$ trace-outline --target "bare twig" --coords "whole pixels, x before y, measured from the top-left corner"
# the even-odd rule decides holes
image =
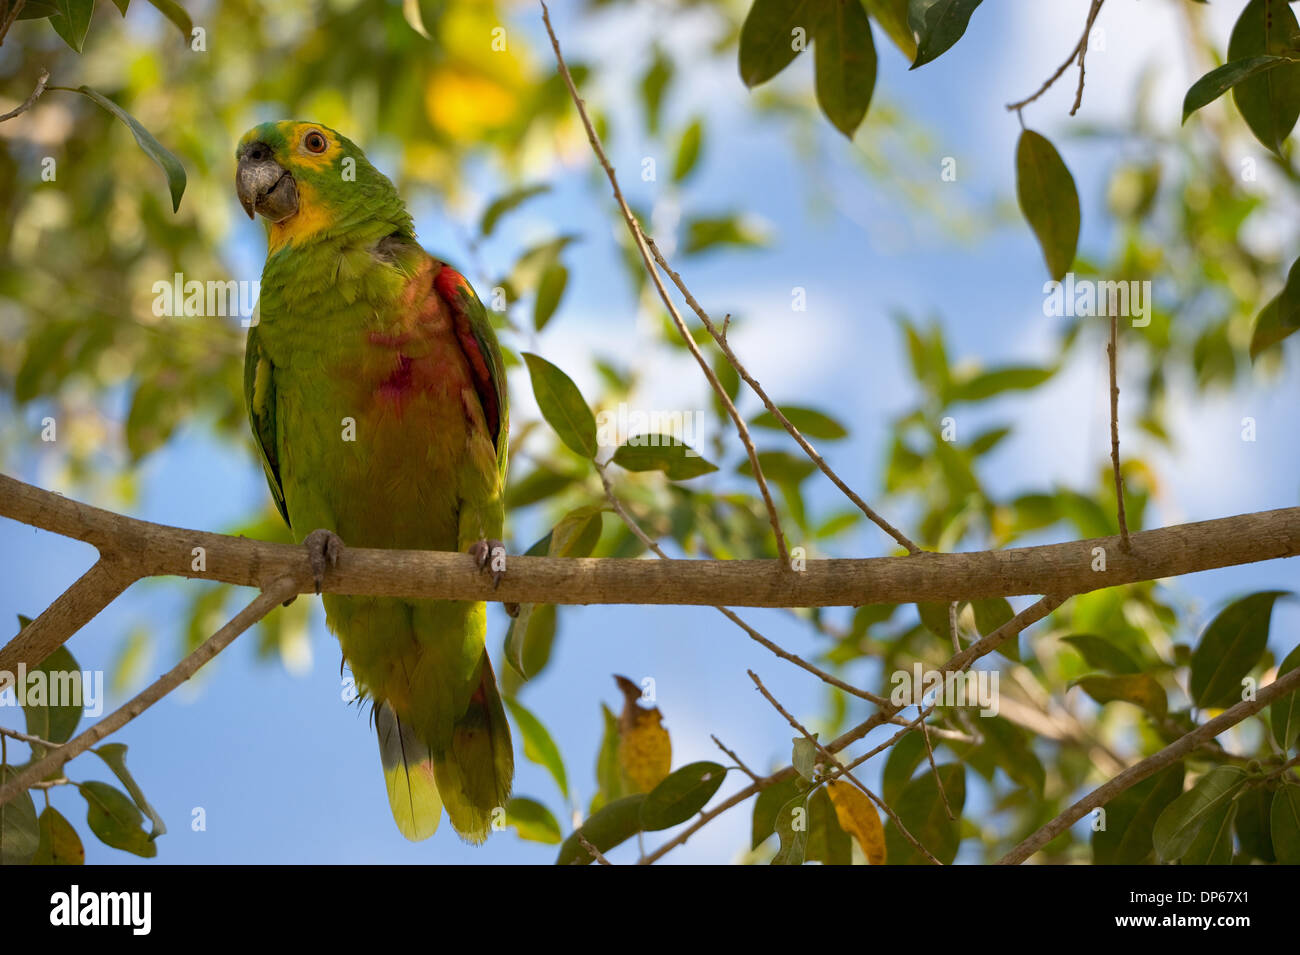
[[[14,4],[9,10],[2,23],[0,21],[0,44],[1,46],[10,28],[16,20],[25,5],[26,0],[14,0]]]
[[[999,864],[1020,864],[1092,810],[1109,802],[1112,798],[1180,759],[1203,744],[1261,710],[1272,702],[1300,689],[1300,668],[1290,671],[1259,691],[1254,699],[1241,702],[1226,710],[1217,717],[1198,727],[1149,757],[1125,770],[1075,803],[1054,819],[1040,828],[999,860]]]
[[[1117,504],[1117,516],[1121,542],[1121,546],[1125,552],[1131,552],[1131,543],[1126,518],[1123,480],[1121,472],[1119,449],[1118,408],[1119,389],[1117,379],[1117,359],[1118,315],[1113,313],[1110,318],[1110,338],[1107,348],[1110,390],[1110,411],[1111,457]]]
[[[1069,115],[1075,115],[1081,105],[1085,80],[1085,60],[1092,28],[1105,0],[1092,0],[1084,29],[1081,37],[1067,59],[1061,65],[1043,84],[1034,94],[1020,101],[1008,104],[1007,109],[1018,113],[1026,106],[1040,98],[1062,76],[1072,63],[1077,61],[1079,68],[1079,76],[1075,98]]]
[[[580,843],[588,852],[593,860],[602,865],[613,865],[580,831],[575,833]]]
[[[225,625],[160,678],[127,703],[64,745],[52,749],[6,783],[0,787],[0,805],[4,804],[29,787],[56,771],[70,760],[88,749],[138,716],[196,673],[200,668],[246,630],[299,591],[303,581],[288,576],[272,584]],[[308,577],[307,586],[313,586]]]
[[[737,766],[742,771],[753,781],[757,782],[760,778],[741,760],[737,754],[724,745],[716,735],[711,735],[711,738],[722,752],[726,754]]]
[[[32,93],[16,108],[0,116],[0,123],[21,115],[30,109],[44,92],[49,78],[48,70],[42,69],[36,85]],[[5,29],[7,30],[7,23]]]
[[[32,746],[38,746],[47,749],[54,749],[64,744],[52,742],[37,736],[0,726],[0,736],[5,736],[9,737]]]
[[[648,273],[684,342],[730,417],[745,448],[755,480],[762,496],[774,534],[779,558],[784,570],[791,570],[788,548],[775,503],[764,475],[747,425],[696,343],[656,270],[648,248],[645,235],[623,195],[612,165],[606,155],[562,54],[545,2],[541,2],[544,22],[556,57],[559,70],[582,121],[590,143],[610,182],[614,197]]]

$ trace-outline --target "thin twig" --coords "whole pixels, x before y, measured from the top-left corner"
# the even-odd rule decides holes
[[[1121,471],[1119,448],[1118,409],[1119,389],[1117,379],[1117,361],[1118,315],[1113,313],[1110,318],[1110,339],[1107,347],[1110,390],[1110,412],[1111,456],[1117,504],[1117,516],[1122,548],[1126,553],[1132,551],[1131,542],[1127,525],[1123,481]]]
[[[543,19],[556,57],[559,70],[584,125],[589,141],[609,180],[617,204],[641,256],[645,268],[684,342],[730,417],[745,448],[755,480],[762,496],[774,534],[779,558],[784,569],[791,570],[788,548],[775,503],[763,472],[747,425],[696,343],[656,270],[648,248],[645,235],[623,195],[613,168],[605,153],[561,52],[558,39],[553,29],[546,4],[541,0]]]
[[[49,77],[48,70],[42,69],[35,88],[25,101],[14,109],[0,116],[0,123],[16,117],[29,110],[45,90]]]
[[[0,806],[7,802],[128,723],[191,677],[242,633],[282,603],[299,592],[302,581],[287,577],[272,584],[221,628],[159,679],[121,707],[67,743],[50,751],[12,779],[0,787]]]
[[[8,12],[8,14],[0,25],[0,44],[1,46],[10,28],[17,18],[25,5],[26,0],[15,0],[13,7]]]
[[[1130,767],[1081,799],[1023,841],[999,860],[999,864],[1020,864],[1093,809],[1104,805],[1117,795],[1180,759],[1204,743],[1258,712],[1274,701],[1300,689],[1300,668],[1296,668],[1259,690],[1255,699],[1243,701],[1226,710],[1217,717],[1191,731],[1153,755]]]
[[[613,864],[578,830],[576,834],[580,843],[589,853],[594,861],[607,866]]]
[[[760,778],[740,759],[738,755],[723,744],[717,736],[711,734],[711,738],[715,743],[732,761],[736,763],[737,767],[749,777],[752,781],[757,782]]]
[[[689,290],[678,273],[672,269],[652,238],[645,236],[645,240],[656,261],[674,284],[718,345],[724,356],[773,416],[799,445],[806,455],[836,486],[853,503],[874,523],[912,554],[920,553],[921,549],[868,504],[845,483],[769,396],[740,360],[728,342],[726,334],[728,316],[720,330]]]
[[[1081,106],[1085,80],[1085,60],[1092,27],[1105,0],[1092,0],[1082,36],[1068,57],[1034,94],[1020,101],[1008,104],[1007,109],[1018,113],[1026,106],[1040,98],[1062,76],[1072,63],[1078,61],[1079,75],[1075,99],[1069,115],[1073,117]]]
[[[64,744],[52,742],[37,736],[0,726],[0,736],[6,736],[33,746],[38,746],[48,749],[55,749]]]

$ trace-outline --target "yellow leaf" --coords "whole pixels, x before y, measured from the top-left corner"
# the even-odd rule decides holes
[[[826,786],[841,827],[854,837],[871,865],[883,865],[886,860],[886,848],[884,832],[877,812],[869,797],[855,786],[837,781],[829,781]]]
[[[639,705],[640,687],[624,677],[615,677],[625,697],[625,704],[619,723],[618,761],[623,783],[628,793],[645,793],[653,789],[669,774],[671,767],[671,740],[668,732],[662,725],[662,715],[657,708],[646,709]]]

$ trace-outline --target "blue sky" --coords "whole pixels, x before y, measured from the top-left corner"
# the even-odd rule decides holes
[[[875,499],[888,417],[914,400],[892,311],[941,317],[952,355],[991,365],[1049,359],[1056,332],[1041,312],[1043,265],[1031,233],[1017,217],[968,241],[951,236],[857,166],[850,143],[823,125],[829,164],[823,186],[835,201],[811,212],[804,168],[777,130],[755,119],[731,63],[722,64],[669,103],[669,130],[703,108],[711,117],[701,172],[682,197],[688,211],[742,210],[768,223],[773,239],[767,250],[699,259],[683,271],[694,292],[715,315],[733,311],[741,318],[732,342],[775,399],[831,408],[852,426],[853,439],[822,449],[833,466],[868,499]],[[462,845],[446,824],[429,843],[407,844],[389,818],[373,733],[363,713],[342,702],[337,646],[316,609],[311,620],[310,664],[296,673],[256,659],[246,637],[203,672],[200,681],[163,701],[119,734],[136,777],[169,825],[158,859],[178,863],[268,862],[547,863],[556,850],[500,834],[478,849]],[[790,730],[754,691],[745,671],[752,667],[796,716],[814,721],[826,698],[819,683],[764,652],[708,608],[563,607],[555,657],[522,699],[548,725],[566,758],[576,805],[590,799],[602,701],[618,703],[610,673],[652,677],[674,744],[674,765],[717,757],[712,732],[759,770],[788,761]],[[1035,89],[1073,46],[1087,2],[984,4],[963,41],[946,57],[913,73],[882,34],[879,96],[930,129],[936,152],[900,173],[952,192],[941,201],[976,215],[1013,194],[1012,157],[1019,126],[1002,105]],[[1282,377],[1212,398],[1197,398],[1183,384],[1174,417],[1180,452],[1155,455],[1165,487],[1153,518],[1171,523],[1296,504],[1296,354],[1291,343]],[[556,190],[507,221],[484,255],[499,268],[531,237],[575,230],[586,236],[571,260],[573,279],[560,313],[541,338],[510,343],[539,350],[593,391],[592,352],[640,363],[646,340],[611,240],[614,206],[585,187],[586,165],[556,171]],[[1099,344],[1028,401],[1002,401],[991,413],[1017,432],[990,460],[984,476],[997,493],[1058,482],[1088,488],[1107,453],[1104,356]],[[144,489],[136,516],[183,526],[219,529],[261,507],[267,490],[249,447],[213,443],[198,420],[140,467]],[[1157,98],[1174,132],[1180,92],[1193,77],[1179,60],[1160,61],[1171,4],[1142,3],[1105,10],[1106,43],[1091,54],[1082,123],[1122,115],[1142,63],[1159,62],[1169,77]],[[0,521],[0,620],[40,610],[90,565],[90,547]],[[187,581],[138,584],[69,643],[84,668],[108,668],[128,630],[145,619],[160,636],[149,672],[160,673],[173,663]],[[1104,249],[1109,239],[1102,184],[1115,155],[1108,144],[1077,144],[1065,136],[1073,74],[1025,115],[1060,145],[1078,180],[1083,207],[1082,249]],[[1223,598],[1249,590],[1300,585],[1295,563],[1276,562],[1185,577],[1172,585],[1201,609],[1187,624],[1198,631]],[[644,12],[633,22],[575,18],[571,4],[556,3],[556,25],[572,53],[617,60],[620,38],[644,29],[672,31],[672,42],[691,43],[691,23],[667,24]],[[645,407],[708,408],[699,374],[675,358],[655,355],[639,366],[648,382],[636,399]],[[734,810],[668,857],[673,862],[725,862],[748,845],[749,806]],[[742,611],[768,637],[804,656],[825,649],[783,611]],[[544,771],[524,760],[518,740],[516,793],[541,799],[563,818],[564,802]],[[428,247],[455,258],[461,246],[437,206],[417,206],[417,226]],[[611,153],[635,202],[658,197],[634,175],[647,146],[621,137]],[[241,224],[232,238],[232,261],[256,274],[262,253],[261,231]],[[873,556],[887,551],[883,535],[866,529],[840,542],[835,556]],[[1274,650],[1292,647],[1300,612],[1284,605],[1275,613]],[[617,118],[639,64],[631,63],[600,96]],[[518,418],[536,415],[525,376],[516,374],[511,391]],[[130,862],[135,858],[87,840],[88,862]],[[53,800],[84,831],[84,806],[66,790]],[[112,778],[88,755],[69,767],[75,778]],[[798,62],[777,82],[804,90],[810,82],[808,63]],[[1247,414],[1259,421],[1259,442],[1243,446],[1238,423]],[[808,289],[809,310],[792,317],[788,299],[794,285]],[[938,163],[948,154],[958,159],[958,182],[940,184]],[[30,456],[21,476],[39,481],[53,462]],[[505,620],[493,607],[488,645],[496,657]],[[831,488],[811,498],[822,513],[840,505]],[[537,36],[539,27],[525,4],[518,26]],[[1124,430],[1125,448],[1147,450],[1140,434]],[[538,527],[514,524],[514,538],[531,542]],[[880,677],[865,668],[852,674],[871,688]],[[22,725],[15,711],[0,710],[0,725]],[[207,830],[192,831],[190,821],[201,806]],[[883,763],[874,760],[863,781],[876,781]],[[484,198],[499,185],[484,172]],[[723,793],[742,785],[734,772]]]

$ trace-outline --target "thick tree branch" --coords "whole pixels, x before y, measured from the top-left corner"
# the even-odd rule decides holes
[[[1255,714],[1274,701],[1300,689],[1300,668],[1288,672],[1258,692],[1255,699],[1238,703],[1211,720],[1188,733],[1155,754],[1130,767],[1071,806],[1063,813],[1042,827],[999,860],[999,864],[1020,864],[1093,809],[1104,805],[1117,795],[1175,762],[1243,720]]]

